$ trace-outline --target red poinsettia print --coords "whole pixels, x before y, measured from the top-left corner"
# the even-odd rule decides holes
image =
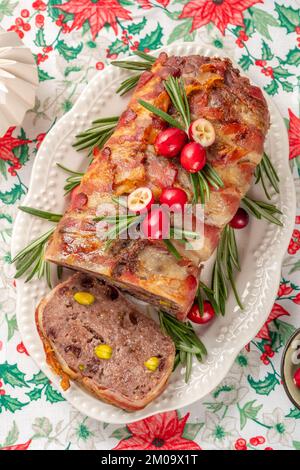
[[[178,419],[177,411],[171,411],[173,412],[162,413],[128,425],[127,428],[131,432],[132,436],[127,439],[122,439],[114,449],[115,450],[184,450],[201,450],[200,446],[195,442],[191,440],[182,437],[185,425],[189,416],[189,413],[181,419]]]
[[[122,7],[116,0],[98,0],[96,3],[90,0],[72,0],[62,5],[55,5],[54,7],[58,8],[67,13],[74,14],[73,22],[70,28],[70,31],[74,29],[80,29],[85,21],[89,22],[93,39],[95,39],[100,30],[102,29],[105,24],[110,24],[116,34],[118,33],[117,26],[117,17],[126,20],[131,20],[130,12]]]
[[[8,169],[9,173],[13,176],[17,175],[15,171],[16,170],[21,168],[21,164],[18,158],[14,154],[12,150],[17,147],[26,144],[30,142],[29,140],[20,139],[13,137],[13,133],[16,127],[10,127],[4,136],[0,138],[0,159],[6,161],[10,165]]]
[[[257,333],[256,337],[263,339],[270,340],[271,340],[269,328],[269,324],[281,316],[287,315],[289,316],[290,315],[288,311],[284,309],[280,304],[275,303],[269,316],[267,320],[264,324],[260,331]]]
[[[298,156],[300,156],[300,118],[298,118],[289,108],[289,117],[290,119],[288,135],[289,135],[289,147],[290,149],[289,158],[292,159]]]
[[[192,0],[186,4],[179,18],[191,18],[193,19],[191,31],[195,30],[208,23],[213,22],[221,32],[224,35],[226,27],[230,24],[241,26],[244,26],[243,11],[248,8],[257,3],[263,3],[263,0]]]
[[[27,450],[32,441],[31,439],[26,442],[22,444],[12,445],[13,446],[4,447],[0,448],[0,450],[6,450],[10,451],[17,450]]]

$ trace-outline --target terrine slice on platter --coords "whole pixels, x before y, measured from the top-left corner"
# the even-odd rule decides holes
[[[73,379],[81,384],[89,391],[102,400],[129,411],[142,409],[159,395],[165,388],[173,369],[175,353],[175,346],[171,339],[160,331],[159,325],[142,313],[114,287],[107,285],[103,281],[85,274],[76,273],[66,281],[56,286],[39,304],[36,311],[36,324],[43,343],[48,364],[62,378],[61,385],[64,390],[69,389],[69,379]]]

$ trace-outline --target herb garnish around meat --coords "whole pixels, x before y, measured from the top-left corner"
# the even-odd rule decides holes
[[[74,171],[58,163],[56,163],[57,166],[70,175],[70,176],[66,178],[66,183],[64,187],[65,192],[65,196],[66,195],[76,187],[80,184],[81,181],[84,174],[84,173]]]
[[[242,203],[249,212],[258,219],[264,219],[276,225],[283,226],[282,222],[277,218],[275,214],[282,215],[282,212],[273,205],[259,200],[254,200],[247,196],[242,199]]]
[[[212,279],[212,288],[214,295],[214,299],[218,307],[217,310],[223,315],[225,315],[225,304],[229,294],[227,285],[230,284],[237,302],[240,308],[243,309],[243,307],[236,288],[233,276],[234,269],[240,271],[237,247],[234,231],[228,224],[223,230],[217,249],[216,258],[213,268]]]
[[[111,244],[120,234],[125,232],[130,228],[139,224],[144,220],[146,214],[137,215],[135,214],[116,214],[112,215],[104,215],[96,217],[92,220],[95,222],[104,222],[112,226],[103,232],[103,239],[106,240],[105,249],[109,248]],[[176,239],[179,242],[189,244],[189,239],[197,239],[198,235],[196,232],[185,230],[175,226],[170,226],[170,238]],[[182,257],[170,239],[162,238],[161,240],[165,245],[169,252],[179,261]],[[126,203],[119,198],[112,198],[112,201],[116,204],[121,206],[127,208]]]
[[[277,173],[268,155],[264,152],[263,158],[256,168],[255,171],[255,178],[256,176],[255,184],[261,182],[266,196],[270,201],[271,197],[266,186],[265,178],[267,179],[275,191],[275,192],[279,194],[279,178]]]
[[[44,254],[47,243],[50,237],[56,228],[52,227],[51,229],[33,241],[16,255],[11,262],[16,264],[16,270],[15,279],[20,277],[26,272],[28,275],[24,282],[28,282],[36,275],[39,279],[45,275],[48,287],[52,289],[50,277],[50,264],[44,260]],[[47,220],[51,222],[57,222],[61,219],[62,215],[36,209],[24,206],[19,206],[19,209],[30,214]]]
[[[165,80],[164,84],[172,103],[180,117],[180,121],[161,110],[150,103],[148,103],[143,100],[139,100],[139,103],[148,110],[154,114],[155,114],[170,124],[171,126],[176,127],[187,132],[191,121],[189,105],[183,82],[181,78],[175,78],[171,76]],[[196,173],[190,173],[190,178],[194,196],[194,202],[196,203],[199,199],[203,205],[209,198],[210,192],[210,185],[217,189],[223,187],[223,182],[219,175],[209,163],[207,163],[202,170]]]
[[[139,73],[131,76],[123,81],[122,81],[120,85],[116,91],[118,93],[122,96],[131,90],[136,86],[138,82],[142,72],[146,70],[150,70],[152,66],[156,59],[156,58],[146,53],[139,51],[135,51],[134,54],[144,60],[142,61],[133,61],[129,60],[123,61],[112,61],[111,64],[118,67],[129,70],[134,71],[138,71]]]
[[[176,354],[174,368],[175,369],[180,362],[185,369],[185,383],[189,381],[191,375],[193,358],[195,356],[199,362],[203,362],[203,357],[207,355],[207,351],[204,345],[199,338],[193,328],[192,324],[189,322],[181,322],[171,315],[165,312],[159,311],[159,317],[161,329],[168,335],[171,337],[174,342],[176,349]]]
[[[137,84],[139,80],[140,76],[140,74],[135,74],[137,75],[133,75],[123,81],[115,92],[119,93],[121,97],[122,96],[134,88]]]
[[[110,117],[97,119],[92,122],[92,126],[88,129],[75,136],[76,140],[73,146],[77,151],[88,149],[88,157],[92,154],[94,148],[97,147],[101,149],[106,142],[113,133],[120,117],[116,116]]]

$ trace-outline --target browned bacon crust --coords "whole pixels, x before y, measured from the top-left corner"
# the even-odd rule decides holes
[[[119,286],[136,296],[175,313],[180,319],[184,319],[193,301],[197,287],[200,263],[209,258],[217,245],[222,228],[231,220],[250,185],[255,168],[262,156],[264,140],[269,124],[269,115],[266,102],[260,89],[251,85],[248,79],[240,76],[229,60],[197,56],[181,57],[169,57],[163,52],[149,71],[143,73],[126,110],[122,114],[116,129],[103,150],[96,152],[94,160],[84,177],[79,189],[80,203],[71,204],[56,229],[46,253],[47,260],[79,270],[90,272]],[[183,78],[189,101],[193,120],[202,116],[212,122],[216,131],[216,142],[208,149],[208,160],[223,179],[224,187],[218,190],[212,190],[210,199],[205,206],[204,246],[198,251],[185,251],[180,243],[175,245],[184,257],[178,262],[166,249],[161,241],[129,240],[116,241],[108,252],[103,251],[103,243],[96,237],[94,217],[97,206],[103,202],[111,202],[111,196],[127,194],[139,186],[149,185],[157,198],[163,187],[172,185],[184,188],[191,199],[192,193],[188,176],[175,159],[168,160],[154,154],[153,143],[157,134],[166,124],[140,105],[137,100],[144,99],[164,111],[173,112],[169,98],[162,83],[170,74]]]

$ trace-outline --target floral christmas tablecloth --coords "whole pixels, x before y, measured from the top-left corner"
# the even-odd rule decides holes
[[[187,408],[154,416],[125,427],[96,422],[80,414],[70,406],[31,360],[21,340],[16,322],[14,268],[10,263],[10,243],[13,223],[18,206],[26,194],[33,162],[44,136],[58,119],[71,108],[87,82],[109,64],[110,59],[120,58],[134,50],[150,52],[175,41],[200,41],[223,50],[236,61],[274,100],[281,110],[289,132],[291,165],[299,198],[300,154],[299,81],[300,49],[300,1],[290,0],[84,0],[20,0],[0,0],[0,23],[3,28],[15,31],[32,50],[38,65],[40,84],[34,109],[27,114],[23,128],[10,128],[0,141],[0,448],[21,449],[235,449],[300,449],[300,411],[293,406],[285,395],[280,376],[280,358],[287,339],[300,324],[300,208],[296,218],[294,231],[283,265],[282,277],[277,299],[266,323],[249,345],[241,351],[227,377],[209,396]]]

